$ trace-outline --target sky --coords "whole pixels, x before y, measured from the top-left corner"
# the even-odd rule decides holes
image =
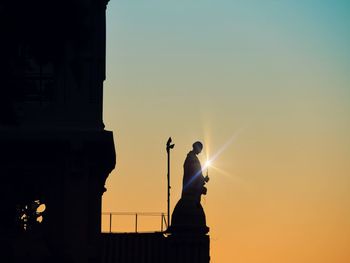
[[[107,74],[104,86],[104,121],[107,130],[113,130],[118,164],[107,180],[103,201],[103,212],[166,212],[166,141],[170,135],[176,145],[171,154],[171,211],[180,197],[184,160],[194,141],[201,140],[204,145],[203,153],[199,155],[202,162],[216,156],[209,171],[208,195],[201,199],[210,229],[211,249],[211,263],[350,263],[350,32],[350,1],[338,1],[218,0],[111,0],[107,9]],[[115,225],[115,231],[130,231],[131,218],[117,221],[125,224]],[[140,227],[153,227],[151,222],[146,220],[139,223]]]

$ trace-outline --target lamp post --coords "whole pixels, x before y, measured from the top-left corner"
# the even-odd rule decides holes
[[[167,213],[168,229],[170,225],[170,188],[170,149],[173,149],[175,145],[176,144],[171,144],[172,142],[172,140],[170,136],[166,144],[167,158]]]

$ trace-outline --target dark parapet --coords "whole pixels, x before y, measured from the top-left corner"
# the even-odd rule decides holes
[[[102,234],[102,256],[101,263],[184,263],[208,263],[210,259],[209,252],[209,236],[205,235],[166,235],[160,232],[156,232],[154,233],[124,233]]]

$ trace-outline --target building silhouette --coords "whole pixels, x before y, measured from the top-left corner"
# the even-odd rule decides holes
[[[181,233],[115,234],[101,234],[101,200],[105,189],[104,184],[110,172],[114,169],[116,157],[112,132],[104,130],[103,117],[103,82],[105,78],[105,43],[106,37],[105,14],[108,0],[83,0],[37,1],[18,0],[0,2],[0,31],[1,35],[0,52],[0,196],[2,203],[0,217],[0,262],[7,262],[209,262],[209,237],[204,233]]]

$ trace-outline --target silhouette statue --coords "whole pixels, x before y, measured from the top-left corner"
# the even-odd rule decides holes
[[[198,141],[192,144],[193,149],[188,153],[183,166],[184,167],[183,186],[181,198],[176,205],[173,212],[171,225],[167,231],[173,234],[190,235],[205,234],[209,232],[209,228],[206,225],[206,219],[205,214],[200,202],[201,200],[201,195],[207,193],[207,189],[204,185],[209,181],[209,176],[203,177],[201,165],[197,155],[201,153],[204,145]]]
[[[210,180],[208,176],[204,177],[202,171],[201,165],[197,155],[200,154],[203,148],[203,144],[198,141],[192,145],[193,149],[188,153],[183,166],[184,167],[183,186],[182,194],[182,198],[194,200],[195,202],[200,203],[201,195],[206,195],[208,189],[203,185]]]

